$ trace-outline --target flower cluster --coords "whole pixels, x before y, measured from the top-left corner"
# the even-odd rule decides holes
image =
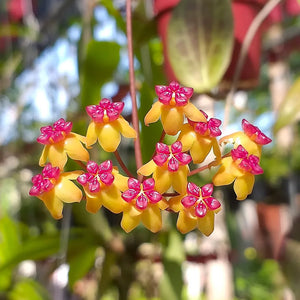
[[[121,226],[126,232],[130,232],[141,223],[153,233],[162,229],[162,210],[178,213],[177,229],[184,234],[196,228],[206,235],[213,233],[215,214],[221,210],[221,203],[214,197],[214,187],[232,184],[238,200],[244,200],[252,192],[255,176],[264,172],[259,164],[262,146],[272,141],[256,127],[245,120],[241,121],[243,130],[221,138],[220,120],[209,116],[190,102],[193,92],[192,88],[182,87],[176,82],[171,82],[169,86],[156,86],[155,90],[158,98],[144,118],[146,126],[161,119],[164,130],[161,141],[157,142],[152,159],[140,167],[136,173],[136,177],[129,172],[117,152],[122,137],[136,139],[138,128],[133,129],[121,115],[124,106],[123,102],[113,102],[108,99],[102,99],[98,105],[87,106],[86,111],[91,120],[85,137],[72,132],[72,123],[59,118],[52,126],[41,127],[41,134],[37,139],[44,147],[39,163],[43,168],[42,173],[34,176],[32,180],[33,185],[29,194],[42,200],[54,218],[58,219],[62,217],[63,203],[71,203],[86,200],[86,210],[94,214],[103,206],[114,213],[123,213]],[[104,151],[115,153],[120,165],[127,176],[123,175],[110,159],[100,163],[91,159],[88,151],[97,141]],[[211,182],[200,187],[189,180],[189,176],[213,166],[217,169]],[[78,162],[82,169],[69,172],[64,171],[68,158]],[[214,152],[215,159],[206,166],[197,169],[194,165],[203,162],[210,152]],[[164,143],[165,134],[178,137],[171,145]],[[221,146],[229,143],[233,145],[231,151],[222,155]]]

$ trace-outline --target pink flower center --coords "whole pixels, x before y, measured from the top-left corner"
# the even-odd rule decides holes
[[[243,130],[248,137],[256,143],[260,145],[264,145],[268,144],[273,141],[263,133],[261,131],[259,128],[253,125],[246,120],[244,118],[242,121],[242,126]]]
[[[188,183],[187,190],[187,196],[183,197],[181,201],[182,204],[185,208],[190,209],[194,209],[194,212],[195,216],[202,218],[207,214],[207,210],[211,210],[213,211],[217,209],[221,206],[220,202],[216,199],[212,197],[213,189],[213,185],[211,184],[207,184],[200,188],[196,185],[193,183]]]
[[[177,82],[173,81],[172,81],[169,86],[157,85],[155,88],[156,93],[159,98],[159,101],[165,105],[178,106],[183,106],[187,104],[193,93],[193,89],[188,87],[180,87],[180,86]]]
[[[221,120],[215,118],[211,118],[206,122],[194,122],[188,119],[189,124],[194,127],[195,132],[203,136],[205,136],[216,137],[221,135],[221,131],[219,128],[219,127],[221,124]],[[201,111],[206,118],[207,119],[208,118],[207,114],[203,111],[201,109]]]
[[[72,126],[72,122],[67,122],[62,118],[61,118],[53,124],[53,126],[48,125],[50,126],[41,127],[40,132],[41,130],[41,135],[37,138],[37,142],[38,142],[45,145],[48,144],[52,144],[57,143],[65,139],[67,135],[71,132]]]
[[[137,179],[133,178],[129,178],[128,181],[128,185],[129,189],[122,193],[122,197],[126,202],[134,204],[136,208],[142,210],[146,209],[149,203],[150,203],[154,204],[158,202],[162,199],[162,195],[156,191],[154,190],[155,182],[153,178],[146,179],[141,185]]]
[[[118,119],[122,111],[124,106],[124,102],[111,102],[109,99],[103,98],[98,105],[91,105],[86,107],[86,110],[88,114],[93,120],[94,122],[99,123],[105,123],[112,122]]]
[[[192,160],[191,156],[189,154],[182,152],[182,144],[180,141],[176,141],[178,142],[173,143],[170,148],[168,145],[161,143],[157,143],[156,146],[156,154],[153,158],[153,160],[157,166],[164,167],[162,166],[167,166],[169,172],[176,172],[181,165],[188,165]]]
[[[259,159],[257,156],[253,155],[252,154],[248,156],[248,153],[242,145],[240,145],[235,149],[231,150],[231,156],[233,160],[237,165],[240,169],[246,172],[251,173],[254,175],[258,175],[263,173],[263,170],[259,164]]]
[[[99,192],[102,188],[106,186],[110,186],[113,182],[114,181],[114,177],[112,173],[113,167],[112,161],[110,160],[106,160],[108,161],[105,161],[99,165],[95,162],[90,160],[87,164],[87,172],[81,175],[77,178],[77,180],[81,185],[86,186],[91,193],[95,193]]]
[[[37,196],[49,191],[54,187],[60,175],[60,171],[59,167],[52,167],[51,163],[48,163],[43,169],[42,173],[40,174],[35,175],[32,179],[33,186],[32,187],[28,193],[32,196]]]

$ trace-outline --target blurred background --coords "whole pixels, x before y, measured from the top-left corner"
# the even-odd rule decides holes
[[[298,0],[154,0],[132,0],[133,43],[135,58],[136,89],[141,122],[156,98],[154,87],[158,84],[168,84],[172,79],[195,89],[194,103],[211,117],[215,116],[223,121],[222,135],[241,130],[241,121],[244,117],[273,139],[272,143],[264,148],[262,160],[264,174],[257,176],[253,192],[244,202],[237,201],[231,186],[216,189],[215,197],[222,201],[223,209],[216,217],[214,232],[207,238],[197,231],[182,236],[176,229],[176,214],[168,213],[163,215],[164,228],[156,235],[141,226],[127,234],[120,228],[120,216],[111,214],[103,208],[95,215],[85,212],[85,203],[65,205],[63,219],[58,221],[52,218],[40,200],[29,196],[32,176],[41,172],[38,162],[43,146],[36,142],[40,127],[51,124],[61,117],[73,122],[73,131],[85,135],[89,120],[85,112],[85,106],[98,103],[101,98],[106,97],[125,102],[124,115],[130,122],[131,112],[126,27],[126,0],[1,0],[0,7],[0,268],[0,299],[21,300],[56,299],[113,299],[145,299],[270,300],[300,300],[300,67],[300,8]],[[144,164],[149,160],[161,133],[161,125],[156,123],[147,128],[141,123],[141,138]],[[135,168],[132,143],[123,140],[120,153],[133,172]],[[95,146],[90,152],[93,159],[99,162],[112,157]],[[193,181],[200,184],[210,182],[214,171],[193,176]]]

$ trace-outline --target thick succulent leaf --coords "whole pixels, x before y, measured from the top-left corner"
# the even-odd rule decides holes
[[[231,9],[231,1],[227,0],[182,0],[174,10],[171,17],[168,29],[167,49],[171,65],[178,80],[185,86],[193,87],[196,92],[201,92],[209,90],[216,86],[221,79],[230,61],[233,43],[233,19]]]
[[[295,122],[300,119],[300,103],[299,99],[300,91],[300,78],[298,78],[293,84],[290,88],[288,92],[279,109],[277,119],[274,125],[274,132],[276,133],[282,128]]]

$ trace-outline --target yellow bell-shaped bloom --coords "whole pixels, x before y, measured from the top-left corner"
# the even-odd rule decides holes
[[[44,166],[48,160],[53,166],[58,166],[62,171],[67,161],[67,156],[75,160],[83,161],[85,162],[89,160],[89,154],[87,150],[83,147],[82,143],[86,144],[86,138],[78,134],[71,132],[72,126],[72,122],[67,122],[61,118],[52,125],[54,126],[46,126],[41,128],[41,135],[37,139],[38,142],[45,145],[41,156],[39,162],[39,166]]]
[[[181,87],[177,82],[172,81],[169,86],[165,86],[161,85],[155,87],[156,93],[158,97],[158,101],[154,103],[149,111],[146,115],[144,121],[146,126],[157,121],[161,116],[161,121],[165,132],[170,135],[176,135],[180,130],[183,124],[185,117],[195,122],[205,122],[206,120],[203,114],[191,103],[189,101],[193,93],[193,89],[186,87]]]
[[[231,157],[226,157],[222,159],[220,168],[214,176],[212,182],[213,180],[214,185],[219,186],[231,184],[234,181],[234,190],[236,194],[238,200],[244,200],[252,191],[254,185],[255,177],[254,175],[262,174],[263,172],[262,168],[259,165],[259,157],[252,154],[248,155],[248,153],[242,145],[240,145],[235,149],[231,150]]]
[[[127,121],[120,115],[122,111],[124,106],[124,102],[117,102],[113,103],[108,99],[105,98],[100,101],[99,105],[92,105],[85,107],[88,114],[92,119],[91,123],[89,124],[86,136],[87,147],[89,147],[98,141],[100,145],[105,151],[110,152],[115,152],[120,143],[121,139],[121,133],[124,137],[131,138],[136,138],[137,135],[135,130],[131,127]]]
[[[67,203],[80,202],[82,198],[82,191],[70,180],[75,180],[83,171],[77,171],[61,173],[59,167],[53,167],[49,162],[43,169],[42,173],[34,176],[32,180],[33,185],[29,193],[31,196],[35,196],[44,202],[45,205],[50,212],[54,219],[58,219],[62,218],[63,202]]]
[[[121,226],[126,232],[130,232],[142,222],[146,228],[153,232],[158,232],[162,227],[162,223],[161,210],[167,209],[168,205],[167,201],[163,198],[161,194],[155,190],[155,182],[153,178],[146,179],[142,184],[136,179],[132,178],[128,178],[128,189],[122,193],[122,197],[126,206],[123,212],[123,218],[122,216]]]
[[[219,212],[221,208],[220,202],[212,196],[213,190],[213,184],[206,184],[200,189],[196,184],[189,182],[187,186],[186,191],[183,195],[176,196],[172,198],[169,202],[169,208],[174,211],[179,213],[177,221],[177,227],[180,232],[184,234],[196,228],[198,228],[201,232],[207,236],[213,232],[214,228],[214,222],[215,214]]]

